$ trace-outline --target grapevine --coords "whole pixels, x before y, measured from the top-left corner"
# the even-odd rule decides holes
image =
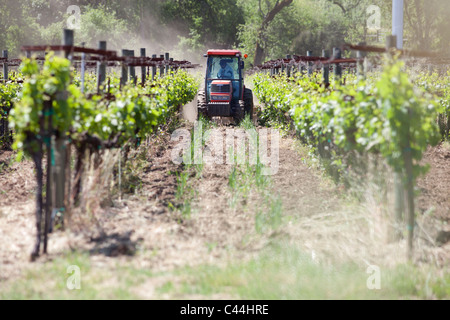
[[[338,155],[336,160],[352,150],[362,154],[368,152],[382,155],[396,172],[402,172],[405,164],[403,154],[410,149],[414,160],[414,179],[426,169],[418,164],[428,145],[435,145],[439,139],[439,132],[436,124],[436,120],[443,107],[431,96],[410,82],[408,74],[404,71],[402,62],[389,60],[385,62],[385,68],[379,79],[369,79],[365,81],[351,81],[344,86],[335,84],[334,88],[328,89],[321,87],[315,79],[297,78],[293,81],[282,77],[271,78],[264,75],[257,75],[254,81],[256,94],[265,105],[263,112],[263,119],[276,115],[274,119],[279,119],[282,114],[289,112],[296,130],[303,140],[311,145],[320,146],[326,145]]]

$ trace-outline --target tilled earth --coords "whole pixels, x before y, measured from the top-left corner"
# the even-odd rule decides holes
[[[255,208],[261,209],[262,195],[255,191],[250,193],[244,204],[230,205],[232,194],[229,185],[230,165],[205,165],[200,178],[191,177],[192,188],[195,194],[191,203],[192,209],[190,217],[182,216],[175,208],[181,205],[176,197],[177,187],[177,176],[184,168],[171,162],[171,156],[174,145],[167,136],[152,144],[139,178],[140,187],[134,193],[112,198],[108,205],[103,205],[92,217],[76,228],[64,231],[56,231],[50,236],[49,255],[40,258],[33,264],[43,264],[72,249],[90,253],[93,267],[114,269],[118,262],[155,271],[165,271],[189,265],[211,263],[219,265],[231,259],[246,259],[259,252],[275,233],[257,234],[255,230]],[[342,199],[342,191],[329,184],[314,170],[310,168],[302,161],[292,138],[284,137],[280,145],[280,170],[272,179],[270,188],[282,199],[283,215],[292,219],[281,232],[320,259],[331,255],[341,258],[369,257],[383,259],[389,250],[368,254],[376,239],[367,226],[372,225],[360,207],[352,207]],[[29,258],[35,235],[34,196],[35,185],[33,164],[29,159],[9,165],[14,153],[0,151],[0,240],[2,244],[0,252],[0,282],[10,282],[20,277],[26,268],[32,268]],[[431,171],[418,183],[422,193],[418,198],[418,207],[422,213],[430,213],[424,226],[431,238],[435,239],[440,233],[448,231],[443,223],[448,222],[450,215],[450,169],[449,165],[450,151],[438,147],[427,152],[424,161],[430,163]],[[431,250],[441,266],[449,263],[449,240],[425,249]],[[398,250],[404,250],[403,243]]]

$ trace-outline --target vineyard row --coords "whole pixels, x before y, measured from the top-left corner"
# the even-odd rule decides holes
[[[312,147],[320,157],[328,164],[333,177],[345,182],[344,175],[351,168],[357,168],[363,172],[367,170],[370,154],[383,158],[395,174],[396,190],[396,211],[393,215],[394,235],[399,240],[406,232],[408,241],[408,257],[411,258],[415,224],[414,187],[418,177],[428,169],[420,163],[424,153],[430,145],[435,145],[443,139],[449,139],[450,127],[450,72],[445,75],[422,73],[413,75],[405,70],[405,61],[398,60],[400,53],[392,47],[383,59],[383,70],[380,74],[358,72],[358,77],[350,72],[344,74],[339,69],[330,75],[326,63],[321,74],[310,69],[307,76],[302,72],[289,73],[288,67],[281,72],[259,72],[254,77],[254,91],[260,102],[265,105],[260,114],[260,120],[263,124],[271,126],[286,126],[295,130],[302,141]],[[307,63],[320,60],[309,57]],[[410,79],[415,78],[414,84]]]
[[[196,80],[186,72],[173,68],[175,62],[166,66],[162,77],[149,78],[137,85],[133,68],[137,65],[163,66],[165,59],[117,57],[109,51],[105,59],[99,59],[97,78],[85,77],[83,71],[78,78],[74,78],[72,59],[75,52],[98,54],[102,57],[103,52],[82,48],[73,47],[73,31],[65,30],[65,45],[55,48],[63,51],[66,58],[58,57],[52,50],[47,54],[42,66],[33,56],[23,59],[20,69],[23,83],[9,83],[0,86],[0,103],[7,114],[2,115],[3,120],[7,119],[14,135],[13,149],[18,150],[19,157],[24,153],[31,157],[36,167],[37,190],[36,197],[36,221],[37,239],[30,258],[35,259],[40,253],[42,245],[43,252],[47,253],[48,235],[59,216],[63,223],[65,214],[80,201],[86,157],[100,159],[105,150],[119,148],[126,154],[145,140],[156,131],[161,130],[177,118],[179,107],[194,99],[198,88]],[[122,76],[108,75],[108,85],[105,93],[106,70],[102,67],[110,60],[120,61],[122,68]],[[24,48],[38,51],[52,46],[41,46]],[[46,181],[44,185],[43,158],[46,158]],[[70,165],[72,158],[75,162],[73,175]],[[182,61],[178,66],[188,64]]]

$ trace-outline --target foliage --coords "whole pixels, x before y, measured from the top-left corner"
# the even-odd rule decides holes
[[[14,146],[19,149],[23,147],[25,142],[34,145],[35,141],[30,141],[30,137],[42,135],[40,123],[42,116],[48,117],[44,113],[44,103],[47,101],[52,101],[52,107],[54,111],[53,122],[53,127],[59,132],[63,134],[69,130],[72,116],[71,110],[68,106],[69,102],[66,98],[64,92],[68,89],[70,82],[70,62],[66,59],[54,56],[51,52],[47,57],[41,71],[35,60],[29,59],[24,60],[21,70],[23,74],[27,79],[23,85],[22,97],[10,114],[10,126],[14,129],[16,134]]]
[[[153,131],[155,127],[166,122],[176,114],[178,107],[194,99],[197,91],[197,82],[185,72],[179,71],[163,78],[158,78],[152,83],[148,83],[146,88],[130,84],[120,89],[118,77],[111,82],[116,85],[110,86],[110,93],[116,98],[112,101],[108,101],[97,95],[90,100],[85,99],[77,89],[73,94],[76,102],[74,130],[79,133],[87,132],[92,135],[97,135],[104,140],[108,140],[121,132],[121,141],[126,141],[132,138],[144,138]]]
[[[44,114],[44,101],[52,101],[53,112],[53,127],[61,135],[68,135],[76,141],[86,134],[97,137],[104,141],[118,139],[114,146],[119,146],[133,138],[144,138],[158,126],[174,116],[179,106],[185,104],[193,99],[197,91],[197,82],[185,72],[175,72],[163,78],[158,78],[152,83],[148,83],[146,87],[136,86],[130,83],[121,89],[118,85],[110,86],[110,93],[115,99],[105,99],[100,95],[94,95],[91,99],[87,99],[76,84],[71,84],[70,62],[65,59],[49,54],[41,71],[35,60],[29,59],[25,60],[22,67],[22,71],[26,78],[23,88],[22,97],[11,112],[10,124],[16,133],[14,148],[23,148],[28,151],[42,134],[41,119],[49,115]],[[118,84],[118,78],[111,83]]]
[[[246,22],[240,26],[238,35],[241,48],[248,53],[252,61],[257,65],[263,62],[266,57],[273,57],[273,55],[285,55],[291,45],[289,39],[294,39],[298,31],[303,26],[300,21],[298,11],[292,5],[292,0],[276,1],[271,1],[252,0],[248,1],[238,1],[244,13]]]
[[[410,151],[415,162],[414,174],[416,178],[423,170],[419,162],[428,145],[436,144],[439,139],[439,132],[436,122],[437,116],[442,107],[437,107],[430,95],[413,86],[408,75],[403,69],[403,63],[388,60],[379,79],[370,79],[366,81],[355,81],[341,87],[337,82],[334,87],[327,89],[321,86],[317,78],[310,79],[301,77],[294,79],[287,79],[282,77],[272,78],[259,74],[254,81],[256,94],[265,107],[262,113],[262,121],[279,122],[285,113],[289,112],[295,124],[296,131],[309,144],[328,149],[333,161],[341,162],[346,153],[354,151],[362,154],[368,152],[381,154],[396,172],[402,172],[404,165],[404,153]]]
[[[13,83],[8,83],[6,84],[0,83],[0,118],[3,117],[7,116],[7,115],[19,93],[21,90],[22,85],[11,82]]]
[[[167,0],[162,5],[162,13],[163,21],[167,24],[180,24],[184,25],[184,30],[180,29],[179,35],[181,40],[181,44],[185,50],[205,49],[209,46],[220,47],[230,47],[235,45],[238,26],[244,23],[242,11],[238,6],[236,0],[211,1],[211,0],[192,1],[192,0],[183,1]]]
[[[448,18],[447,18],[450,13],[450,3],[445,0],[416,0],[414,1],[405,1],[405,32],[408,40],[407,45],[415,49],[422,50],[432,50],[449,52],[447,44],[450,39],[450,36],[448,32],[450,26]]]
[[[262,25],[271,10],[282,1],[268,0],[227,0],[221,1],[203,0],[199,1],[187,0],[131,0],[126,2],[118,0],[54,0],[50,1],[38,0],[3,0],[0,5],[0,48],[9,50],[11,58],[20,55],[20,45],[42,43],[61,43],[61,29],[67,27],[67,21],[70,15],[67,10],[70,5],[78,5],[81,10],[81,29],[76,31],[75,43],[86,42],[88,46],[96,46],[96,41],[107,39],[109,48],[117,49],[139,45],[149,47],[154,51],[177,51],[185,53],[195,54],[208,48],[240,48],[250,55],[253,61],[258,42],[262,47],[266,59],[279,58],[287,54],[304,54],[308,49],[318,54],[323,49],[342,45],[343,42],[374,42],[373,32],[368,29],[367,22],[372,13],[366,11],[373,4],[380,8],[381,17],[380,26],[383,34],[391,29],[392,0],[297,0],[276,14],[274,18],[262,29]],[[418,0],[405,3],[405,46],[414,49],[443,51],[448,52],[448,17],[450,6],[446,0]]]
[[[441,134],[446,140],[450,139],[450,70],[446,74],[442,75],[435,72],[434,73],[422,72],[418,74],[412,74],[411,76],[415,78],[415,83],[424,90],[432,94],[433,94],[435,102],[439,109],[438,110],[440,114],[439,117],[439,125]]]
[[[4,135],[10,129],[7,127],[9,115],[11,109],[19,94],[21,90],[21,85],[14,82],[9,82],[6,84],[0,83],[0,148],[5,147],[9,147],[11,142],[11,138],[9,134]],[[17,76],[11,73],[9,77],[10,80],[15,81]]]
[[[411,151],[413,160],[417,160],[414,170],[414,177],[418,176],[422,170],[421,166],[417,164],[421,159],[428,145],[435,145],[439,139],[439,133],[436,122],[438,110],[432,102],[430,96],[425,95],[420,91],[415,89],[406,72],[402,71],[403,63],[393,63],[389,61],[386,68],[377,84],[377,104],[382,113],[381,123],[379,124],[380,130],[377,135],[383,134],[378,138],[380,151],[395,171],[399,172],[405,167],[404,158],[405,151]]]

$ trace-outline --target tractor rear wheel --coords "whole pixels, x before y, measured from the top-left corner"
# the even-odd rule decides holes
[[[245,104],[243,100],[241,100],[234,102],[232,105],[232,114],[235,121],[236,125],[239,125],[244,118],[245,106]]]
[[[244,99],[245,109],[244,107],[245,112],[245,116],[249,115],[251,120],[253,120],[254,107],[253,96],[252,90],[245,88],[244,91]]]
[[[201,116],[208,119],[209,117],[208,118],[207,106],[206,95],[205,91],[199,91],[197,97],[197,108],[198,112],[197,116],[197,120],[199,120]]]

